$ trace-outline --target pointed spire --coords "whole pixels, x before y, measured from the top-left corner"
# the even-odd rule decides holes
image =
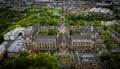
[[[62,13],[64,13],[64,7],[62,3],[61,12]]]
[[[65,16],[64,7],[62,3],[61,10],[61,14],[60,19],[60,23],[65,23]]]
[[[93,25],[92,23],[91,32],[93,32]]]

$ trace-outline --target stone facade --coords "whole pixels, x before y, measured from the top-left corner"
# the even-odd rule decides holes
[[[120,45],[120,34],[111,28],[109,26],[107,29],[108,35],[112,38],[115,43]]]
[[[103,43],[103,41],[101,35],[99,33],[99,29],[92,27],[94,26],[88,23],[85,24],[85,26],[67,26],[65,22],[65,19],[64,8],[62,5],[62,10],[61,12],[62,14],[60,18],[60,24],[59,22],[58,26],[40,26],[39,23],[35,24],[32,26],[32,30],[30,34],[28,35],[26,35],[24,43],[24,47],[28,49],[28,50],[37,51],[49,51],[53,52],[53,51],[58,53],[59,55],[59,59],[58,61],[61,67],[64,68],[69,68],[70,66],[71,61],[70,61],[72,56],[71,55],[71,51],[72,53],[79,52],[77,53],[81,52],[85,53],[86,52],[95,52],[99,51]],[[40,36],[40,33],[43,32],[47,32],[48,30],[49,29],[53,29],[54,32],[56,32],[56,34],[52,36]],[[75,32],[81,34],[78,36],[70,35],[70,31],[71,27]],[[91,67],[91,69],[94,67],[96,67],[96,63],[95,65],[93,61],[91,66],[91,62],[90,65],[88,64],[87,68]],[[78,69],[79,69],[81,63],[79,62],[77,63],[76,64]],[[66,60],[67,62],[67,64],[63,64],[63,61],[61,60]],[[83,65],[83,69],[86,69],[86,67],[84,63],[81,65]],[[88,62],[92,60],[92,59],[88,61]],[[78,56],[76,59],[79,58]],[[92,58],[91,56],[90,58]],[[86,60],[88,60],[87,58]]]
[[[62,5],[62,9],[61,14],[62,12],[60,19],[60,24],[57,25],[59,26],[40,26],[38,22],[38,24],[35,24],[32,26],[33,30],[32,30],[30,35],[28,35],[29,39],[27,40],[25,40],[25,47],[29,48],[27,49],[36,50],[54,50],[56,51],[66,49],[66,51],[79,51],[83,52],[88,51],[95,51],[99,50],[101,46],[103,43],[103,41],[98,29],[93,27],[94,26],[88,23],[85,24],[85,26],[78,26],[80,27],[74,26],[67,26],[65,22],[65,11],[63,6]],[[54,30],[54,32],[58,33],[57,34],[53,36],[40,36],[39,33],[43,32],[47,32],[50,28]],[[74,36],[70,35],[70,31],[69,31],[72,27],[75,31],[76,32],[82,34],[79,36]],[[80,30],[78,31],[75,30]]]

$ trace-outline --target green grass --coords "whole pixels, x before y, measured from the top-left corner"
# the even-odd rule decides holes
[[[114,50],[117,48],[112,44],[112,39],[108,37],[107,32],[106,31],[102,31],[102,35],[105,46],[109,49]]]
[[[36,9],[38,8],[34,9],[30,9],[29,11],[40,11],[40,9]]]
[[[74,33],[71,35],[76,36],[80,36],[80,33]]]
[[[48,9],[47,8],[47,12],[52,13],[54,14],[52,15],[55,15],[60,16],[59,11],[60,10]],[[34,11],[38,12],[39,10],[40,12],[41,8],[32,8],[28,10],[29,12]]]
[[[48,36],[48,33],[43,32],[39,34],[41,35],[39,36]]]
[[[48,12],[53,12],[53,16],[54,15],[60,16],[59,11],[60,10],[50,10],[52,9],[48,10]]]

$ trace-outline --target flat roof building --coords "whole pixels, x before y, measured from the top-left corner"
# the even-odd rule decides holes
[[[4,35],[4,40],[15,40],[21,32],[24,36],[24,28],[16,28],[14,29],[9,32],[5,34]]]
[[[98,13],[99,15],[99,13],[112,15],[113,13],[110,9],[104,8],[94,8],[96,7],[92,8],[89,10],[89,13]]]
[[[14,57],[19,56],[19,53],[22,49],[24,45],[23,42],[24,41],[22,37],[21,38],[17,37],[20,39],[15,40],[10,46],[7,50],[8,57],[10,58]]]
[[[1,62],[6,53],[6,49],[5,49],[4,45],[0,45],[0,62]]]

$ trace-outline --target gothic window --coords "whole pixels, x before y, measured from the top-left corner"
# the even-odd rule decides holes
[[[42,41],[42,44],[41,42],[42,46],[44,46]]]
[[[82,46],[84,45],[84,42],[81,42]]]
[[[52,46],[52,49],[54,49],[54,46]]]
[[[51,47],[52,45],[52,43],[50,42]]]
[[[86,42],[84,42],[84,45],[86,45]]]
[[[73,45],[74,47],[74,43],[73,41]]]
[[[76,45],[77,47],[77,43],[76,41]]]

